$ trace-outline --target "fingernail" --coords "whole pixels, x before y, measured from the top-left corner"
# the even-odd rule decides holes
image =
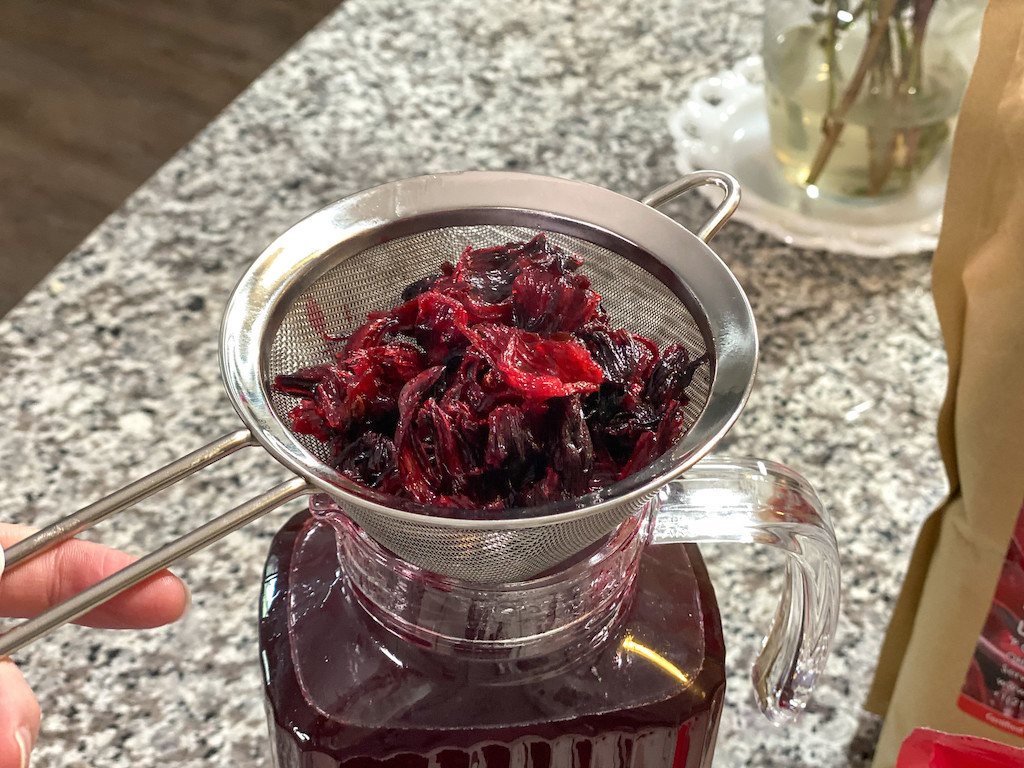
[[[20,768],[29,768],[30,754],[33,744],[31,732],[28,728],[22,727],[15,731],[15,739],[18,745],[20,753]]]
[[[185,606],[182,613],[182,617],[186,616],[191,610],[193,602],[193,596],[192,591],[188,583],[183,580],[181,580],[185,593]]]

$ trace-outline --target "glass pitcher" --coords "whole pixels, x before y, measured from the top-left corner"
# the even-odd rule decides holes
[[[725,686],[725,650],[715,596],[695,541],[768,543],[788,554],[780,605],[752,674],[759,706],[772,721],[787,722],[801,710],[826,659],[838,612],[838,560],[832,525],[809,484],[787,468],[757,459],[703,460],[592,548],[532,580],[485,585],[441,576],[409,564],[375,543],[326,496],[313,497],[309,514],[298,514],[274,539],[264,576],[260,631],[266,701],[277,767],[462,768],[591,766],[605,768],[696,768],[710,765]]]

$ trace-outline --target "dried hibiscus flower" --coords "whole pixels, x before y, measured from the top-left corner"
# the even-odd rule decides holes
[[[660,349],[650,340],[611,325],[588,278],[578,271],[583,260],[554,245],[542,233],[529,241],[479,249],[466,248],[456,264],[444,263],[438,274],[407,285],[398,308],[368,314],[367,321],[345,337],[328,339],[341,345],[334,362],[276,378],[275,389],[301,399],[290,415],[294,430],[331,445],[334,466],[359,485],[427,504],[480,510],[527,506],[575,497],[611,484],[641,469],[666,451],[685,431],[686,390],[704,358],[693,359],[681,345]]]

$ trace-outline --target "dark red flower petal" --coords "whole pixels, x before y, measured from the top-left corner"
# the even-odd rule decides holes
[[[403,291],[400,306],[367,314],[366,322],[338,340],[326,335],[326,319],[317,303],[306,303],[312,329],[329,341],[344,341],[335,363],[311,367],[274,379],[275,391],[300,399],[290,414],[293,429],[328,444],[336,468],[359,485],[429,504],[476,510],[476,515],[505,506],[528,506],[577,496],[610,484],[651,464],[686,432],[687,387],[706,356],[693,361],[682,346],[669,346],[661,356],[651,340],[614,327],[588,279],[577,271],[583,261],[539,235],[529,241],[490,248],[466,248],[455,265],[443,263],[438,274],[413,282]]]
[[[335,466],[348,477],[369,488],[376,488],[389,483],[389,476],[397,474],[398,470],[393,442],[387,437],[375,432],[367,432],[342,448],[336,457]]]
[[[532,397],[543,399],[596,390],[603,379],[603,372],[583,346],[575,341],[556,341],[542,338],[538,335],[506,326],[481,323],[466,331],[474,347],[498,370],[511,386]]]
[[[557,332],[574,332],[593,318],[601,297],[590,289],[590,281],[584,275],[573,273],[561,273],[535,268],[524,270],[515,280],[512,291],[512,316],[514,324],[520,328],[545,335]]]

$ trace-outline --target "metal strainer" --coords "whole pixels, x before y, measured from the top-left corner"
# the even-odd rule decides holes
[[[730,271],[706,244],[739,204],[739,185],[727,174],[707,171],[691,174],[638,202],[599,187],[572,181],[514,173],[466,172],[415,178],[373,188],[327,206],[295,225],[271,244],[246,272],[228,302],[221,330],[221,366],[228,395],[247,429],[227,436],[43,530],[6,550],[8,568],[242,447],[259,443],[297,476],[177,540],[0,638],[0,657],[298,495],[324,491],[375,540],[409,562],[438,573],[478,582],[510,582],[536,575],[596,542],[651,499],[658,489],[706,455],[736,419],[752,386],[757,356],[757,338],[749,302]],[[322,443],[291,431],[288,414],[297,401],[272,390],[274,376],[333,359],[322,333],[341,334],[361,324],[369,311],[398,305],[403,287],[436,271],[443,260],[454,261],[467,246],[479,247],[532,238],[538,232],[584,259],[584,269],[615,324],[664,344],[683,343],[694,356],[707,356],[688,391],[687,433],[669,452],[640,472],[612,486],[575,499],[535,507],[495,512],[495,520],[465,519],[466,512],[397,501],[360,488],[330,466]],[[726,198],[696,235],[654,209],[682,192],[707,183],[722,187]]]

